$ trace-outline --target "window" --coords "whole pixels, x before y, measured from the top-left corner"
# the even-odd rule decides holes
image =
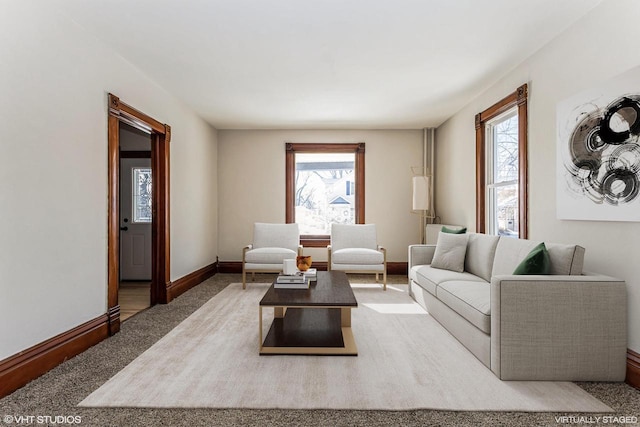
[[[478,232],[526,238],[528,233],[527,214],[527,94],[527,85],[525,84],[505,98],[476,116],[476,228]]]
[[[286,223],[299,223],[302,245],[309,247],[322,247],[328,244],[331,223],[353,224],[364,223],[364,143],[352,144],[300,144],[286,143]]]
[[[144,168],[134,167],[132,175],[132,190],[133,223],[152,223],[152,198],[152,173],[151,168]]]

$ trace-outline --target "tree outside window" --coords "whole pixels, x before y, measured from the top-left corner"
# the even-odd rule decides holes
[[[306,246],[327,246],[329,239],[331,223],[351,224],[364,223],[364,143],[354,144],[297,144],[287,143],[286,148],[287,169],[286,192],[286,222],[297,222],[300,227],[302,244]]]

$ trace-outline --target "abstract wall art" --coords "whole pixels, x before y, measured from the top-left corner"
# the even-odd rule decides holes
[[[557,215],[560,219],[619,221],[640,221],[640,66],[595,88],[576,95],[558,104],[557,111]]]

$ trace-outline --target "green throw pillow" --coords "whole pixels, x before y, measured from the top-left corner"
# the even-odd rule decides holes
[[[512,275],[544,275],[550,273],[550,261],[549,254],[544,243],[541,243],[535,247],[516,268]]]
[[[467,230],[467,228],[456,229],[452,229],[445,226],[443,226],[441,230],[442,232],[452,234],[465,234]]]

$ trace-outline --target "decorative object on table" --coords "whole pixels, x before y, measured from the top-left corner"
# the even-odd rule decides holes
[[[557,105],[557,215],[559,219],[625,221],[640,221],[640,113],[640,91],[637,86],[640,79],[640,66],[591,90],[577,94]]]
[[[290,259],[284,259],[283,262],[283,274],[286,275],[292,275],[296,274],[298,270],[296,266],[296,260],[292,258]]]
[[[297,266],[298,270],[303,271],[305,271],[309,269],[312,263],[312,257],[310,256],[297,256],[296,261]]]

